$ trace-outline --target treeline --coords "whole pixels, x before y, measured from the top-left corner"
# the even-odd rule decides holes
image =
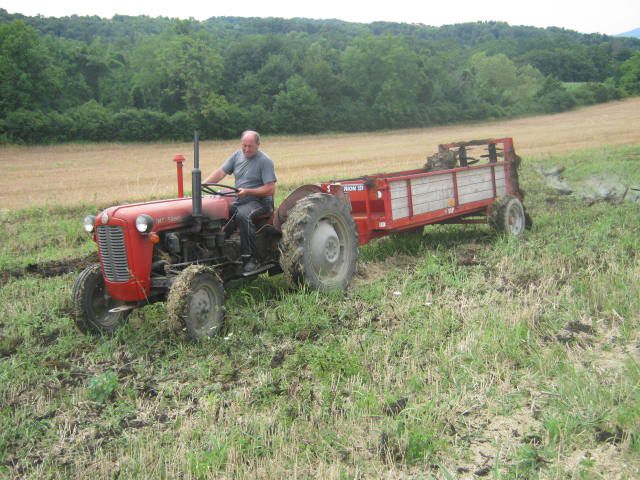
[[[0,8],[0,143],[37,143],[71,141],[118,141],[187,140],[197,127],[205,138],[229,138],[250,127],[266,133],[310,133],[324,131],[353,131],[426,126],[462,121],[489,119],[541,112],[554,112],[640,93],[640,40],[579,33],[555,28],[514,27],[496,22],[471,23],[440,27],[389,23],[355,24],[338,21],[214,18],[205,21],[116,16],[112,19],[89,17],[46,18],[11,15]]]

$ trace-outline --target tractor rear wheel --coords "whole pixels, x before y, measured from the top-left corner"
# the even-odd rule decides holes
[[[167,309],[171,324],[185,325],[190,338],[195,341],[216,336],[223,330],[225,316],[224,301],[224,291],[223,284],[212,270],[203,266],[193,265],[182,271],[174,281],[168,295]]]
[[[82,271],[76,280],[72,292],[74,320],[78,328],[84,333],[93,333],[112,334],[116,328],[126,317],[131,311],[110,312],[111,309],[121,306],[123,302],[112,300],[106,290],[100,264],[93,264]]]
[[[337,197],[323,193],[315,193],[303,198],[289,211],[287,219],[282,228],[281,255],[280,262],[288,283],[293,286],[305,285],[319,291],[344,290],[349,285],[354,274],[357,255],[358,237],[356,226],[347,204]]]
[[[492,227],[499,231],[516,237],[521,235],[524,231],[527,225],[526,213],[522,202],[517,198],[513,196],[507,195],[494,206],[494,214],[491,223]]]

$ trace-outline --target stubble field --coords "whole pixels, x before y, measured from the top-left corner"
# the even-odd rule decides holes
[[[640,204],[634,201],[587,201],[575,194],[564,196],[548,186],[538,171],[562,164],[566,181],[575,187],[595,177],[614,178],[628,187],[640,186],[640,98],[563,114],[487,124],[373,134],[264,139],[264,147],[277,162],[281,196],[307,179],[331,178],[419,166],[438,143],[482,137],[513,136],[522,159],[521,184],[535,226],[518,240],[497,235],[486,226],[435,226],[418,235],[384,239],[361,248],[355,280],[347,292],[331,295],[288,289],[280,275],[227,288],[228,329],[222,337],[198,344],[189,343],[185,332],[171,330],[163,303],[136,310],[112,338],[84,336],[76,330],[71,314],[70,290],[79,271],[95,259],[95,247],[81,230],[81,217],[111,202],[174,193],[173,154],[191,155],[191,145],[95,145],[1,149],[0,212],[0,478],[536,478],[627,479],[640,478]],[[212,168],[237,147],[237,142],[202,142],[201,155],[206,168]]]
[[[352,134],[288,137],[267,137],[263,139],[263,149],[275,160],[281,188],[309,181],[412,168],[422,165],[427,154],[435,152],[439,143],[481,138],[510,136],[514,138],[517,151],[522,155],[556,155],[566,152],[604,145],[628,145],[640,143],[640,97],[554,115],[478,124],[365,134]],[[104,204],[120,201],[177,195],[174,157],[178,153],[185,155],[185,184],[190,185],[189,173],[193,159],[192,144],[162,144],[102,144],[26,147],[1,147],[0,153],[0,209],[11,210],[54,203],[63,205]],[[239,141],[201,141],[201,167],[204,172],[212,171],[239,147]]]

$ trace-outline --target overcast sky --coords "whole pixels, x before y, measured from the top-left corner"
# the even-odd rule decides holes
[[[114,14],[158,16],[203,19],[220,16],[303,18],[326,19],[335,18],[347,21],[366,23],[381,21],[416,23],[437,26],[471,21],[488,20],[505,21],[512,25],[557,26],[588,33],[618,34],[640,27],[640,0],[474,0],[370,0],[366,1],[334,0],[305,1],[263,0],[226,1],[204,0],[26,0],[0,0],[0,7],[12,13],[20,13],[30,16],[38,15],[60,17],[74,15],[96,15],[110,19]]]

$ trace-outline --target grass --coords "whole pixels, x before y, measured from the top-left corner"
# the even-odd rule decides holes
[[[82,217],[96,206],[34,208],[6,213],[2,221],[0,268],[5,273],[0,290],[0,477],[247,478],[430,478],[637,478],[640,474],[640,358],[638,328],[640,318],[639,205],[630,203],[596,203],[589,206],[572,197],[558,197],[544,188],[535,167],[562,164],[570,181],[613,172],[632,184],[640,184],[640,146],[606,146],[562,154],[525,156],[521,179],[535,227],[520,240],[497,236],[485,226],[438,226],[426,229],[424,236],[406,235],[376,241],[361,249],[356,280],[346,294],[327,295],[287,289],[280,275],[227,289],[228,332],[222,337],[194,345],[183,332],[169,332],[163,303],[136,310],[112,338],[86,337],[77,331],[70,316],[70,290],[78,271],[48,277],[46,269],[28,270],[30,263],[51,264],[88,255],[93,247],[80,229]]]

